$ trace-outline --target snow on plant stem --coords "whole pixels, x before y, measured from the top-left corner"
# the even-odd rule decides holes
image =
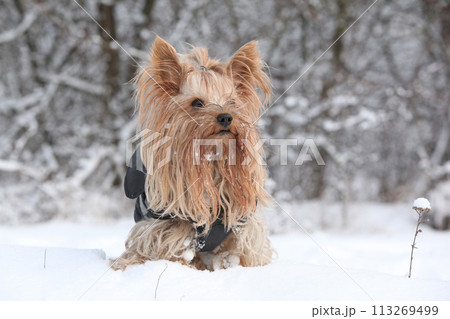
[[[412,208],[417,212],[418,216],[418,222],[417,224],[413,242],[411,249],[411,254],[409,272],[408,278],[411,278],[412,266],[414,249],[416,249],[416,241],[418,233],[422,232],[423,231],[419,228],[421,223],[423,222],[424,217],[425,213],[430,212],[431,210],[431,206],[429,201],[425,198],[417,198],[414,202]]]
[[[426,211],[430,211],[431,210],[431,206],[429,201],[425,198],[418,198],[414,201],[413,205],[413,209],[422,209]]]

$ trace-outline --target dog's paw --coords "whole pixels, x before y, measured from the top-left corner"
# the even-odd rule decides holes
[[[190,249],[189,249],[185,251],[184,252],[182,256],[182,257],[185,261],[189,263],[194,259],[195,255],[195,254],[194,250]]]
[[[231,254],[228,252],[223,252],[214,256],[212,266],[213,270],[226,269],[231,268],[236,266],[240,264],[240,259],[238,256]]]
[[[192,240],[188,238],[183,242],[183,246],[187,249],[183,252],[182,257],[187,263],[189,263],[194,259],[195,255],[195,251],[193,247],[192,246]]]
[[[240,258],[239,257],[235,255],[229,254],[223,258],[223,268],[229,268],[233,267],[238,266],[240,262]]]

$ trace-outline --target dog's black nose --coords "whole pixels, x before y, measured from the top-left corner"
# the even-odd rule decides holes
[[[233,119],[232,115],[228,113],[222,113],[217,116],[217,121],[225,128],[226,128],[231,125],[231,123]]]

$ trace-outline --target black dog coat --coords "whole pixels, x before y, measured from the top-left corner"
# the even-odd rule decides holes
[[[150,208],[146,198],[145,189],[146,169],[141,160],[140,149],[138,148],[133,155],[128,166],[124,182],[124,187],[126,196],[131,199],[136,199],[134,214],[134,219],[136,223],[143,220],[150,219],[174,219],[179,217],[171,215],[162,215],[164,211],[155,211]],[[205,235],[202,234],[204,230],[204,226],[196,226],[192,220],[193,226],[196,230],[196,251],[204,252],[214,250],[231,232],[231,230],[227,230],[223,224],[221,219],[217,219],[212,225],[209,232]],[[222,208],[219,216],[223,216],[223,208]]]

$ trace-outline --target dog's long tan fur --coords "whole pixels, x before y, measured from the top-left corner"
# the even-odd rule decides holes
[[[157,148],[154,144],[142,144],[141,151],[143,163],[152,174],[147,174],[145,187],[149,206],[156,211],[162,210],[179,218],[167,220],[148,220],[137,223],[130,232],[126,245],[126,252],[112,265],[116,269],[124,269],[130,265],[152,260],[164,259],[184,263],[199,269],[209,269],[226,268],[231,265],[254,266],[269,264],[272,254],[265,228],[260,220],[258,209],[270,199],[263,189],[266,172],[248,146],[254,146],[261,140],[254,122],[258,120],[264,105],[270,99],[271,87],[269,79],[263,71],[263,64],[255,41],[248,43],[238,50],[229,61],[223,62],[209,58],[206,49],[193,47],[189,54],[179,55],[171,45],[157,36],[151,51],[150,63],[143,68],[136,77],[136,98],[139,109],[139,125],[137,131],[147,130],[151,133],[158,132],[159,138],[171,137]],[[195,231],[192,220],[196,226],[204,225],[206,233],[219,216],[220,206],[224,210],[223,223],[234,232],[212,253],[188,253],[193,250]],[[196,146],[195,139],[213,139],[223,143],[223,153],[215,160],[207,160],[206,156],[217,152],[216,145]],[[219,113],[230,113],[233,117],[229,135],[216,134],[222,129],[216,118]],[[204,108],[195,108],[190,105],[195,98],[204,101]],[[159,166],[168,153],[170,160],[169,164]],[[230,152],[230,145],[235,145],[235,152]],[[195,155],[201,160],[195,165]],[[257,153],[262,156],[262,148]]]

